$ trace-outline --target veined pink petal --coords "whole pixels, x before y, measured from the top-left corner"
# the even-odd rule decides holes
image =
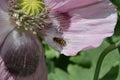
[[[54,40],[54,37],[62,38],[61,34],[62,36],[62,33],[58,32],[54,25],[51,25],[51,24],[45,27],[45,28],[40,30],[39,32],[42,38],[44,38],[44,39],[51,47],[60,52],[62,49],[58,43],[54,42],[53,38]]]
[[[0,0],[0,8],[4,10],[4,11],[8,11],[8,0]]]
[[[4,42],[3,46],[1,47],[0,56],[0,62],[1,60],[0,67],[0,75],[4,75],[5,76],[0,76],[0,80],[47,80],[47,70],[45,64],[44,55],[44,51],[42,47],[42,46],[37,39],[37,37],[30,32],[20,32],[16,29],[12,31],[8,36]],[[13,79],[10,79],[11,78]]]
[[[13,76],[8,72],[3,60],[2,59],[0,56],[0,80],[15,80]]]
[[[106,1],[105,2],[94,5],[89,6],[84,8],[78,9],[73,10],[69,12],[69,14],[71,17],[71,22],[70,27],[66,30],[65,28],[63,31],[63,36],[67,41],[67,43],[68,45],[64,47],[62,51],[60,52],[66,55],[76,55],[74,54],[81,50],[84,50],[98,47],[102,42],[104,38],[111,36],[114,32],[114,29],[117,22],[117,14],[114,8],[110,2]]]
[[[44,55],[41,55],[39,64],[38,68],[37,68],[35,73],[33,75],[25,77],[17,77],[16,79],[16,76],[10,74],[5,65],[4,62],[0,56],[0,80],[47,80],[47,73],[46,69],[47,71],[45,64]],[[40,73],[41,73],[41,74],[40,75]]]
[[[93,4],[99,3],[107,0],[46,0],[46,3],[51,9],[53,11],[66,12],[72,9],[80,7],[79,8],[85,7],[91,5],[95,5]]]
[[[54,13],[52,12],[56,19],[56,25],[57,23],[56,29],[59,26],[60,29],[61,27],[62,37],[66,42],[66,46],[62,47],[62,49],[60,51],[57,47],[57,51],[58,50],[63,54],[70,56],[76,55],[79,51],[89,49],[98,47],[102,42],[104,38],[111,36],[114,32],[114,29],[117,22],[117,13],[111,2],[107,0],[102,0],[104,1],[95,4],[84,6],[86,7],[80,7],[69,10],[68,11],[66,7],[65,11],[63,11],[62,11],[58,8],[55,8],[55,6],[51,9],[55,9]],[[56,37],[55,32],[51,31],[50,33],[50,30],[48,35],[44,37],[47,42],[53,47],[57,46],[59,45],[55,45],[54,40],[53,42],[51,41],[52,39],[47,37],[50,35]],[[87,0],[85,1],[81,0],[77,0],[86,3],[90,1],[91,2],[97,1],[99,0],[93,0],[89,1]],[[66,1],[68,0],[62,0],[61,3]],[[52,0],[55,1],[59,1],[57,0]],[[63,10],[64,10],[64,6],[63,5]],[[73,0],[69,0],[67,1],[71,1]],[[75,3],[74,5],[71,6],[75,6]],[[51,0],[47,0],[49,1]],[[58,35],[57,37],[59,37]],[[67,4],[66,5],[67,7]],[[62,6],[61,7],[62,9]],[[67,10],[67,13],[66,11]]]
[[[9,17],[8,13],[4,11],[0,8],[0,45],[1,45],[4,39],[11,30],[14,30],[12,29],[16,26],[12,25],[12,24],[9,19]]]
[[[16,80],[47,80],[48,72],[47,74],[47,69],[45,63],[44,55],[42,54],[40,58],[40,60],[37,70],[36,68],[36,72],[29,76],[25,77],[20,77],[20,76],[15,79]]]

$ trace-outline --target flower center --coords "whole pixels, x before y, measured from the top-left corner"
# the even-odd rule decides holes
[[[33,32],[35,35],[36,33],[35,29],[40,29],[45,28],[43,27],[47,24],[44,22],[44,19],[48,18],[49,9],[48,8],[42,0],[9,0],[9,6],[10,6],[9,10],[11,18],[11,19],[16,25],[18,29],[23,30],[29,30]]]

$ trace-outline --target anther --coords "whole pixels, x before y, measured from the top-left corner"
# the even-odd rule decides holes
[[[29,29],[25,27],[26,32],[27,30]]]
[[[16,17],[18,20],[19,16],[16,12],[15,14],[14,12],[13,17]]]
[[[33,31],[33,34],[36,35],[38,33],[35,31]]]
[[[46,26],[42,25],[40,26],[43,28]]]
[[[33,29],[31,28],[28,29],[31,31],[33,31]]]
[[[21,26],[21,23],[18,21],[16,21],[16,24],[19,26]]]
[[[22,17],[20,17],[20,21],[22,22],[24,18]]]

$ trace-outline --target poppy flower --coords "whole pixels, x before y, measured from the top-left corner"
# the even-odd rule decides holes
[[[0,0],[0,71],[1,77],[0,75],[1,80],[47,80],[47,74],[43,53],[44,55],[44,49],[43,49],[39,40],[36,36],[41,36],[48,44],[56,50],[65,55],[70,56],[76,55],[79,51],[98,47],[102,42],[104,38],[111,36],[114,32],[114,30],[117,20],[117,13],[114,7],[109,0],[55,0],[31,0],[19,0]],[[1,75],[6,75],[4,76]]]

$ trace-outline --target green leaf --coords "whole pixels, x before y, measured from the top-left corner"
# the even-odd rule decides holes
[[[119,73],[119,66],[118,65],[113,67],[112,67],[110,71],[101,79],[99,80],[116,80],[117,77]]]
[[[70,74],[69,77],[73,80],[92,80],[92,75],[91,77],[90,69],[83,68],[77,65],[69,65],[68,68],[68,73]]]
[[[69,74],[62,70],[58,68],[56,68],[54,72],[53,74],[53,72],[49,74],[48,79],[49,80],[73,80],[69,78]],[[75,79],[74,78],[74,80],[75,80]]]
[[[118,65],[120,62],[120,58],[118,50],[116,50],[118,49],[114,50],[107,55],[104,60],[102,64],[102,65],[99,77],[101,78],[108,73],[110,69],[114,66]],[[95,69],[98,58],[101,53],[105,48],[106,47],[109,45],[111,45],[105,41],[104,41],[102,45],[98,48],[86,51],[85,52],[90,55],[92,59],[92,63],[93,65],[91,69],[92,73],[91,71],[91,74],[94,74]]]
[[[71,57],[70,60],[71,62],[72,60],[72,62],[84,67],[89,68],[92,66],[91,59],[92,61],[91,56],[90,58],[88,54],[85,54],[81,52],[82,53],[80,53],[76,56]]]
[[[49,46],[48,45],[46,49],[45,47],[45,52],[46,58],[50,59],[55,58],[59,58],[60,54],[58,51],[56,51]]]
[[[70,60],[75,63],[73,64],[69,63],[67,69],[67,71],[65,71],[61,69],[54,70],[56,71],[54,72],[50,72],[49,77],[49,79],[47,80],[93,80],[93,78],[97,62],[98,58],[101,53],[106,47],[110,45],[108,42],[104,41],[102,45],[98,48],[85,51],[81,52],[83,54],[79,55],[75,56],[76,57],[71,57]],[[120,75],[119,73],[118,75],[118,67],[116,70],[116,68],[114,69],[115,66],[120,66],[120,58],[118,50],[116,50],[118,49],[114,50],[109,54],[106,56],[103,62],[102,67],[101,69],[99,78],[102,79],[109,80],[109,77],[107,76],[108,74],[111,78],[111,73],[115,73],[114,74],[113,80],[115,79],[116,80],[120,80],[119,74]],[[88,61],[92,64],[91,67],[87,68],[85,66],[81,66],[80,63],[82,63],[82,59],[84,64],[85,61],[85,63],[89,60],[91,61]]]
[[[44,41],[42,41],[43,46],[45,49],[45,55],[47,59],[59,58],[60,54],[60,53],[52,48]]]

